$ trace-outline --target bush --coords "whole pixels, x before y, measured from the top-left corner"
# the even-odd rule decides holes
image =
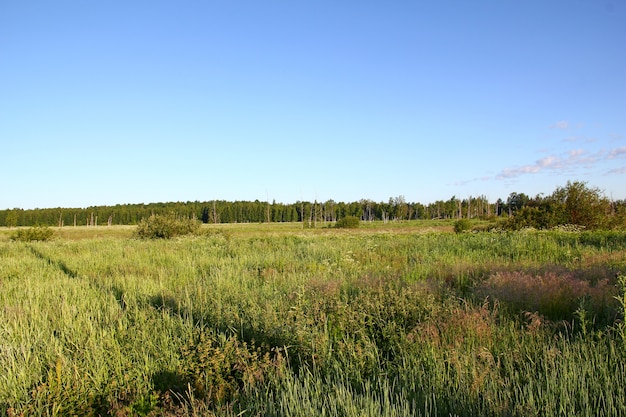
[[[560,187],[547,197],[539,197],[530,201],[520,210],[516,211],[514,216],[509,219],[507,229],[518,230],[529,227],[541,229],[549,229],[563,225],[574,225],[573,227],[589,230],[593,230],[619,227],[620,218],[612,213],[610,200],[604,196],[598,188],[590,188],[583,182],[568,182],[565,187]],[[565,226],[571,230],[573,226]]]
[[[26,229],[20,229],[13,233],[10,240],[27,242],[32,241],[47,241],[52,239],[54,235],[54,231],[50,228],[45,226],[36,226]]]
[[[241,392],[248,390],[263,383],[265,379],[269,377],[281,366],[283,359],[279,349],[269,350],[266,346],[260,347],[240,341],[234,336],[229,337],[223,334],[215,335],[202,329],[194,332],[193,336],[181,349],[181,360],[179,365],[178,372],[193,394],[215,406],[219,406],[237,399]]]
[[[480,233],[481,232],[498,232],[503,230],[504,228],[504,223],[502,222],[495,221],[491,221],[488,223],[484,223],[476,224],[471,227],[471,231],[474,232]]]
[[[335,225],[336,228],[358,228],[360,224],[360,220],[358,217],[354,216],[347,216],[345,217],[337,220],[336,224]]]
[[[135,232],[135,236],[142,239],[167,239],[183,235],[196,234],[200,226],[197,220],[185,218],[178,218],[173,215],[152,215],[147,219],[142,219],[139,223]]]
[[[454,230],[456,233],[460,233],[471,230],[471,222],[467,219],[460,219],[454,222]]]

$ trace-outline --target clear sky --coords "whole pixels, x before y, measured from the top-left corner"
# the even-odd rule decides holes
[[[383,201],[402,195],[407,201],[425,203],[484,194],[492,202],[513,192],[549,194],[569,181],[585,181],[616,200],[626,198],[626,4],[625,0],[423,1],[324,0],[86,1],[38,1],[0,0],[0,208],[70,207],[176,201],[255,200],[291,203],[301,200]]]

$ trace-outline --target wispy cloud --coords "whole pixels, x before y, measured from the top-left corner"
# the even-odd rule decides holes
[[[626,174],[626,166],[623,166],[623,167],[610,170],[606,172],[607,175],[616,174]]]
[[[608,159],[611,154],[615,153],[616,157],[619,155],[626,154],[626,148],[621,148],[608,153],[602,152],[594,154],[590,154],[586,151],[582,149],[577,149],[571,150],[559,155],[550,155],[537,160],[532,164],[525,165],[511,168],[505,168],[494,178],[499,179],[508,179],[517,177],[527,174],[533,174],[545,171],[565,171],[580,167],[591,167],[599,161],[603,159]]]
[[[529,174],[538,174],[544,172],[549,172],[555,174],[571,173],[578,169],[590,169],[596,167],[603,162],[619,159],[626,159],[626,146],[607,150],[605,149],[594,152],[582,149],[573,149],[558,154],[553,153],[541,158],[530,164],[513,167],[509,167],[503,168],[496,176],[486,176],[454,182],[455,186],[463,186],[473,182],[493,180],[511,180]],[[621,175],[626,174],[626,166],[608,170],[603,173],[606,175]]]
[[[456,186],[461,186],[466,185],[470,183],[481,181],[488,181],[494,178],[490,176],[481,176],[483,177],[479,177],[468,180],[457,181],[452,184]]]
[[[558,121],[555,123],[549,126],[552,129],[560,129],[565,130],[563,129],[568,129],[569,125],[569,122],[564,120],[562,121]]]
[[[559,173],[564,172],[568,172],[578,168],[592,168],[602,161],[613,159],[617,159],[626,158],[626,146],[622,146],[624,147],[612,149],[608,151],[602,150],[595,153],[591,153],[582,149],[573,149],[558,155],[549,155],[543,158],[536,160],[534,163],[511,168],[504,168],[495,178],[499,180],[514,178],[527,174],[535,174],[540,172],[551,171]],[[620,168],[607,171],[608,174],[620,174],[624,173],[624,168]]]
[[[573,135],[575,136],[570,136],[563,139],[563,142],[568,142],[570,143],[577,142],[592,143],[597,141],[597,139],[593,137],[587,137],[583,135],[577,136]]]
[[[549,126],[550,129],[555,129],[566,130],[571,128],[574,129],[581,129],[585,126],[584,123],[580,122],[573,124],[566,120],[562,120],[556,122]]]
[[[621,147],[613,149],[608,153],[608,159],[614,159],[619,158],[626,157],[626,147]]]

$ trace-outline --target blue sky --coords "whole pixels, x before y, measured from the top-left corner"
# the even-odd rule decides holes
[[[617,200],[626,196],[626,2],[590,0],[466,1],[158,1],[0,1],[0,208],[75,207],[149,202],[209,200],[356,201],[365,198],[381,202],[397,196],[421,203],[483,195],[494,201],[515,192],[548,194],[568,181],[585,181]]]

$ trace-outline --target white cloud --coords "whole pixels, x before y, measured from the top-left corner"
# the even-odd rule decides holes
[[[495,177],[499,179],[514,178],[526,174],[532,174],[548,170],[553,171],[571,169],[580,166],[590,167],[600,159],[598,155],[591,155],[587,156],[587,151],[580,149],[575,149],[564,153],[562,156],[554,155],[549,155],[534,162],[536,163],[514,168],[505,168]]]
[[[537,165],[527,165],[522,167],[514,168],[505,168],[499,173],[501,174],[496,175],[496,179],[503,179],[514,178],[524,174],[535,173],[539,172],[541,169],[541,167]]]
[[[616,174],[621,175],[626,174],[626,166],[610,169],[602,164],[607,164],[612,160],[626,160],[626,146],[595,150],[587,149],[576,149],[564,150],[556,152],[546,149],[541,152],[547,155],[536,160],[532,163],[511,167],[503,167],[497,175],[456,182],[457,186],[481,180],[509,180],[530,174],[548,173],[552,175],[571,175],[577,173],[581,175],[591,175],[596,169],[602,169],[606,175]],[[596,138],[583,135],[571,135],[563,141],[572,143],[576,142],[581,144],[591,142],[597,142]],[[552,124],[550,128],[563,130],[582,127],[582,123],[575,126],[567,121],[563,120]],[[611,134],[611,141],[620,140],[622,136]]]
[[[535,166],[539,168],[550,168],[555,166],[559,164],[561,159],[554,156],[547,156],[549,157],[542,158],[536,161]],[[532,171],[535,172],[537,171]]]

